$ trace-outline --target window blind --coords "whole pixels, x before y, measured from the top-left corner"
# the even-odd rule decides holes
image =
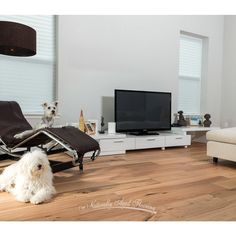
[[[46,101],[51,101],[55,99],[55,89],[56,77],[55,73],[56,69],[55,58],[56,33],[55,20],[55,16],[47,15],[38,16],[24,15],[17,16],[9,15],[2,15],[0,18],[1,21],[11,21],[21,23],[29,26],[35,29],[37,33],[37,55],[30,57],[16,57],[0,55],[0,100],[13,100],[18,102],[25,114],[42,114],[42,109],[41,104]]]
[[[194,37],[182,34],[181,33],[180,40],[179,63],[179,84],[178,109],[183,110],[185,114],[200,114],[201,89],[201,84],[202,62],[202,43],[203,43],[201,38]]]

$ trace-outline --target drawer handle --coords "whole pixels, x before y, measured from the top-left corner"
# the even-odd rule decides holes
[[[177,137],[179,138],[175,138],[178,139],[184,139],[181,137]]]
[[[155,138],[150,139],[152,138],[146,140],[149,141],[155,141]]]
[[[117,141],[113,141],[113,143],[123,143],[125,141],[119,140]]]

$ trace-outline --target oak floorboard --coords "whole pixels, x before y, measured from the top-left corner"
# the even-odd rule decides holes
[[[159,149],[132,151],[122,155],[100,157],[95,161],[84,164],[84,172],[80,172],[78,167],[67,170],[54,174],[54,184],[58,194],[50,201],[39,205],[17,202],[9,193],[0,192],[0,220],[41,221],[111,221],[167,221],[220,220],[236,220],[236,163],[220,160],[218,164],[213,164],[212,159],[206,156],[206,145],[195,143],[186,149],[182,147],[172,148],[167,148],[163,151]],[[50,155],[50,159],[63,160],[68,158],[63,154]],[[7,161],[0,161],[0,171],[11,162]]]

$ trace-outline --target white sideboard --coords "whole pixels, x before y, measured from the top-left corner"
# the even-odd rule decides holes
[[[100,145],[101,151],[101,156],[106,155],[123,154],[127,152],[125,151],[132,150],[146,149],[155,148],[161,148],[163,151],[167,147],[183,146],[186,147],[191,145],[191,135],[181,134],[177,134],[170,132],[162,132],[158,135],[148,135],[140,136],[121,134],[118,133],[114,134],[98,134],[92,137],[98,141]]]

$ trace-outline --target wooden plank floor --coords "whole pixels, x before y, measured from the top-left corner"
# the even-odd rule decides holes
[[[0,220],[97,220],[112,220],[143,221],[150,220],[154,221],[167,220],[236,220],[236,163],[225,161],[220,161],[218,165],[212,164],[212,160],[206,156],[206,146],[203,144],[195,144],[186,149],[182,148],[168,148],[164,151],[157,149],[129,152],[125,155],[101,157],[94,162],[85,164],[83,173],[79,172],[78,168],[68,170],[55,174],[54,182],[57,190],[57,195],[49,202],[39,205],[33,205],[29,203],[22,203],[15,201],[13,197],[9,194],[4,192],[0,193]],[[66,157],[61,154],[58,154],[53,158],[62,159]],[[0,164],[2,167],[9,163],[1,160]]]

